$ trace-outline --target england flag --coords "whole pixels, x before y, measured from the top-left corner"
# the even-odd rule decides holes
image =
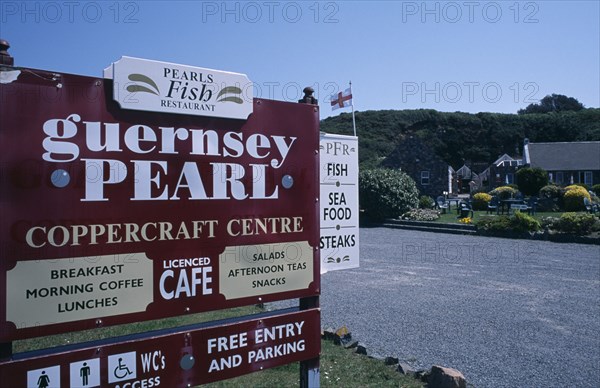
[[[331,95],[330,100],[332,111],[340,108],[348,107],[352,106],[352,95],[351,88],[347,88],[344,92],[341,91],[336,94]]]

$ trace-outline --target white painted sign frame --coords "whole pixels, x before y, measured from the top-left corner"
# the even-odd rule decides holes
[[[358,154],[358,137],[333,134],[320,133],[320,238],[321,260],[321,273],[359,267],[359,223],[358,178],[359,169]]]

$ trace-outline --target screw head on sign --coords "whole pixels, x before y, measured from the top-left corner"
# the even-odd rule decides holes
[[[62,169],[58,169],[53,172],[52,173],[50,178],[53,185],[58,188],[63,188],[67,186],[70,182],[70,175],[66,170]]]
[[[185,370],[189,370],[192,369],[195,363],[195,360],[192,354],[187,353],[182,356],[182,357],[180,361],[180,365],[181,369]]]
[[[293,186],[294,182],[294,181],[293,177],[289,175],[285,175],[282,179],[282,184],[285,189],[289,189]]]

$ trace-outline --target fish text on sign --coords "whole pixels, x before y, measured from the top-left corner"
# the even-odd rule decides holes
[[[327,163],[327,175],[330,176],[348,176],[348,166],[347,164],[335,163]]]

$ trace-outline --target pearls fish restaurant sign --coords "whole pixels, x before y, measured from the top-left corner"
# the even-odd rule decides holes
[[[104,71],[104,77],[114,79],[113,99],[124,109],[206,116],[242,119],[246,119],[252,111],[252,100],[253,86],[249,79],[243,74],[215,70],[136,58],[124,56]]]
[[[318,149],[318,109],[310,105],[254,99],[249,107],[233,98],[220,98],[236,90],[216,72],[165,64],[138,68],[131,58],[114,64],[114,80],[19,68],[3,70],[0,111],[0,237],[2,245],[0,264],[0,341],[5,341],[219,309],[271,301],[319,295]],[[140,103],[127,106],[110,98],[113,94],[122,97],[123,87]],[[171,101],[166,107],[150,108],[149,97]],[[133,85],[122,84],[119,67],[128,63],[127,78]],[[225,114],[218,106],[233,103],[237,113]],[[201,104],[214,106],[204,111]],[[138,112],[131,107],[153,112]]]

